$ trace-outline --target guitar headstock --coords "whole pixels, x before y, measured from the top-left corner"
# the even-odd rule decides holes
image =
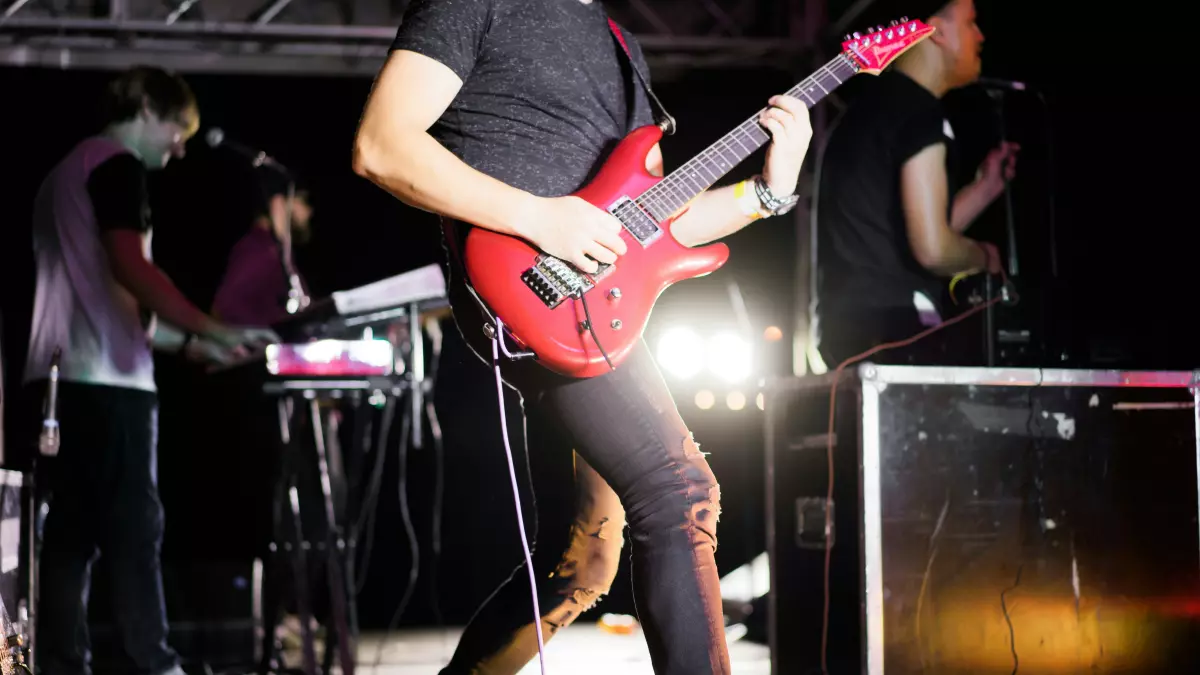
[[[847,36],[842,45],[843,54],[858,65],[861,73],[867,73],[877,75],[907,50],[933,34],[936,29],[919,20],[911,20],[906,17],[898,21],[892,21],[888,27],[881,26],[869,29],[867,34],[855,33]]]

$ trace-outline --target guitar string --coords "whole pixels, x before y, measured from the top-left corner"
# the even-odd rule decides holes
[[[635,201],[658,220],[661,210],[654,206],[666,206],[673,212],[685,206],[686,202],[676,205],[677,197],[670,192],[689,177],[693,185],[700,188],[697,193],[702,192],[710,187],[724,175],[769,140],[770,136],[764,132],[758,119],[768,108],[763,108],[756,114],[736,127],[704,151],[640,195]],[[791,88],[784,94],[805,100],[810,108],[814,106],[828,94],[858,72],[843,52],[807,78]],[[697,169],[707,169],[708,174],[714,174],[708,156],[718,154],[729,166],[722,174],[705,183],[696,182],[695,177],[706,180]],[[819,87],[825,92],[816,100],[804,91],[812,91],[812,85]],[[735,162],[730,162],[724,150],[732,150],[735,157],[745,150],[750,150]],[[758,142],[758,146],[751,149],[739,138],[738,134]],[[833,68],[850,69],[843,80]],[[755,138],[754,132],[766,135],[765,139]],[[830,80],[837,83],[829,87]],[[742,148],[734,147],[734,141]],[[691,189],[685,184],[681,184],[686,189]],[[646,202],[656,202],[653,206]]]
[[[665,198],[670,196],[669,188],[674,188],[675,184],[681,182],[680,175],[686,176],[690,169],[693,175],[698,175],[690,165],[695,164],[703,165],[703,160],[715,150],[732,150],[736,155],[748,149],[745,143],[736,136],[740,134],[760,143],[759,147],[769,139],[769,135],[764,139],[755,138],[752,132],[764,133],[758,120],[765,108],[720,139],[695,158],[642,194],[637,201],[641,202],[653,200],[668,207],[673,212],[684,206],[686,202],[676,205],[673,200]],[[831,69],[835,66],[847,66],[852,70],[847,76],[854,76],[854,68],[844,54],[840,55],[788,91],[786,95],[801,93],[811,106],[818,102],[803,93],[805,89],[811,90],[811,84],[815,84],[827,92],[832,90],[824,85],[830,82],[823,76],[827,75],[838,83],[834,88],[845,82]],[[746,158],[741,156],[736,162],[730,162],[730,167],[725,170],[726,173]],[[719,176],[706,186],[701,186],[700,192],[719,180]],[[660,209],[648,208],[657,219]],[[759,148],[757,147],[745,152],[747,157]],[[734,146],[733,141],[741,146],[741,150]],[[721,157],[726,158],[725,154],[721,151]]]
[[[763,131],[757,119],[766,109],[764,108],[755,116],[743,123],[692,160],[645,192],[637,200],[639,204],[643,201],[658,200],[662,202],[674,212],[686,205],[686,201],[681,204],[675,205],[663,197],[670,196],[668,188],[688,177],[689,170],[695,184],[694,177],[700,175],[694,168],[708,168],[703,161],[712,150],[722,147],[738,152],[727,139],[736,141],[745,148],[744,144],[734,136],[739,132],[745,136],[751,136],[752,131]],[[841,52],[838,56],[788,91],[786,95],[793,95],[806,100],[810,109],[847,80],[860,72],[861,68],[848,56],[847,52]],[[805,89],[812,93],[811,84],[815,84],[823,90],[823,95],[817,99],[805,93]],[[701,185],[698,192],[702,192],[719,180],[719,175],[705,185]],[[835,67],[848,68],[849,72],[844,74],[844,80],[834,69]],[[832,87],[826,87],[829,81],[823,78],[826,74],[836,82]],[[742,157],[725,169],[726,173],[746,157]],[[768,134],[760,143],[764,143],[771,138]],[[747,153],[747,157],[759,148],[754,148]],[[699,167],[690,167],[694,162]]]
[[[614,215],[628,218],[644,213],[656,221],[656,225],[666,218],[660,216],[661,209],[654,207],[661,204],[672,208],[671,213],[685,206],[686,202],[675,207],[666,198],[673,186],[665,184],[671,181],[680,182],[675,176],[686,176],[690,165],[698,165],[691,168],[693,176],[700,175],[694,169],[705,167],[704,159],[715,150],[721,150],[721,155],[730,166],[706,184],[697,183],[693,179],[693,185],[700,188],[698,194],[709,188],[735,166],[771,139],[762,128],[757,119],[769,108],[761,108],[757,114],[744,121],[701,153],[634,199],[623,204],[615,210]],[[785,95],[803,95],[810,107],[815,105],[832,91],[859,71],[843,52],[787,91]],[[805,89],[811,91],[814,84],[823,90],[823,96],[815,100],[810,96],[802,94]],[[758,146],[751,149],[734,135],[740,132],[745,137],[757,142]],[[735,162],[729,161],[723,150],[732,150],[736,155],[746,153]],[[838,77],[835,67],[848,68],[849,72],[845,79]],[[761,139],[754,137],[755,132],[765,137]],[[736,141],[741,148],[734,147],[731,141]],[[829,86],[831,78],[836,84]],[[635,239],[642,240],[634,234]],[[655,204],[647,204],[653,200]]]

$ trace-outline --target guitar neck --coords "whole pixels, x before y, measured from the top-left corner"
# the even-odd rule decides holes
[[[664,178],[635,200],[658,221],[664,221],[718,181],[736,166],[768,142],[771,135],[758,123],[764,108]],[[844,82],[859,72],[859,68],[843,54],[840,54],[815,73],[789,90],[786,94],[804,102],[810,109]]]

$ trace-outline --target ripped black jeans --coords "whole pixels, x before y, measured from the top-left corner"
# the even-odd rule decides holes
[[[626,521],[632,542],[632,573],[636,605],[656,673],[675,675],[728,674],[730,669],[724,631],[718,575],[714,559],[720,490],[712,471],[684,423],[645,344],[640,344],[614,373],[583,380],[558,380],[524,367],[541,368],[529,362],[505,371],[505,377],[522,391],[531,454],[574,451],[576,507],[567,549],[544,569],[537,569],[543,634],[547,640],[597,602],[610,589],[618,567]],[[489,598],[472,619],[443,675],[513,675],[538,654],[528,577],[523,565]],[[506,481],[496,480],[496,489],[505,489]]]

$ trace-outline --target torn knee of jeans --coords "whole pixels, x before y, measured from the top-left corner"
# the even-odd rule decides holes
[[[708,488],[707,497],[694,503],[691,508],[691,524],[697,531],[701,532],[710,539],[715,551],[717,540],[716,536],[717,526],[721,512],[720,501],[720,485],[714,483]]]
[[[602,598],[606,596],[609,590],[608,588],[603,589],[585,588],[577,588],[571,589],[569,596],[570,604],[579,607],[579,613],[586,612],[596,605]]]
[[[624,528],[624,523],[622,519],[614,519],[606,517],[601,519],[599,523],[590,534],[591,537],[599,540],[623,542],[622,532]]]
[[[543,617],[543,621],[549,628],[549,632],[552,636],[562,628],[571,624],[578,616],[582,612],[574,612],[568,607],[559,607]]]

